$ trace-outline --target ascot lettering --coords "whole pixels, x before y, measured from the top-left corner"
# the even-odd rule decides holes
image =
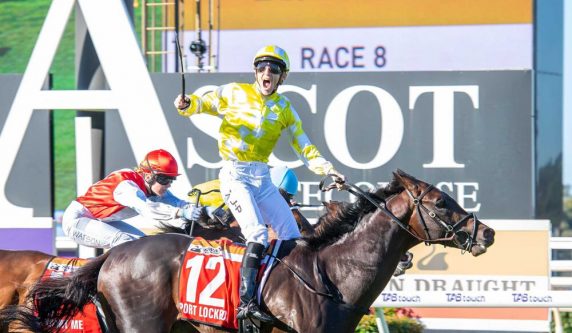
[[[326,112],[324,123],[324,133],[326,142],[328,147],[332,153],[340,162],[349,167],[359,169],[371,169],[379,167],[388,162],[395,154],[398,150],[403,137],[403,118],[400,107],[395,99],[386,91],[379,87],[360,85],[345,89],[333,98]],[[378,151],[374,158],[370,161],[365,163],[361,163],[354,160],[350,153],[347,145],[346,124],[349,105],[353,97],[360,92],[369,92],[375,96],[379,104],[382,122],[380,123],[381,133]]]
[[[150,149],[163,148],[171,152],[178,163],[182,165],[176,146],[149,75],[123,1],[109,0],[93,1],[89,0],[65,1],[52,1],[48,13],[0,135],[0,149],[3,153],[3,161],[0,165],[0,204],[3,216],[33,218],[33,209],[15,205],[8,200],[5,192],[7,180],[15,161],[34,110],[66,109],[85,110],[95,110],[116,109],[121,116],[127,136],[137,159],[142,158]],[[110,89],[106,90],[65,91],[59,90],[42,90],[47,76],[70,15],[76,3],[84,18]],[[171,187],[175,192],[186,193],[191,186],[185,173]],[[155,131],[164,135],[149,135],[148,129],[137,121],[127,121],[135,115],[140,119],[152,119]]]
[[[440,182],[435,186],[441,190],[445,190],[451,193],[456,193],[456,200],[463,208],[469,212],[477,212],[480,210],[481,204],[477,202],[477,195],[479,187],[479,183],[475,182]],[[469,208],[466,203],[466,199],[470,199],[477,204]]]
[[[402,111],[396,99],[385,90],[379,87],[366,85],[356,85],[343,90],[332,99],[327,108],[324,119],[324,138],[330,151],[339,162],[351,168],[362,170],[366,170],[378,168],[389,162],[399,150],[404,136],[404,123]],[[423,168],[462,168],[466,166],[455,161],[454,150],[454,101],[455,93],[463,93],[469,96],[474,107],[478,109],[478,86],[410,86],[409,108],[413,112],[416,101],[425,93],[434,95],[433,108],[434,123],[433,136],[433,161],[423,164]],[[371,93],[377,100],[382,121],[379,126],[381,133],[377,151],[375,155],[369,162],[358,162],[351,155],[347,142],[346,126],[349,115],[349,106],[352,100],[357,94],[363,92]],[[215,140],[219,138],[218,129],[222,120],[215,117],[204,115],[197,115],[189,117],[199,130]],[[317,84],[307,89],[291,85],[285,85],[278,91],[295,93],[304,98],[310,107],[310,114],[317,114]],[[220,159],[215,162],[210,162],[201,157],[194,144],[192,138],[188,138],[188,155],[187,166],[199,165],[208,168],[218,168],[222,165]],[[301,166],[302,162],[298,160],[284,161],[271,154],[270,159],[270,165],[285,164],[292,169]],[[465,189],[457,189],[464,194],[458,196],[460,200],[471,199],[476,202],[476,192],[464,193]],[[206,86],[198,89],[195,94],[200,95],[215,88],[211,86]],[[468,190],[472,187],[478,191],[478,184],[466,183]],[[481,205],[476,205],[472,210],[478,210]]]
[[[302,208],[305,211],[320,211],[322,208],[319,203],[335,200],[354,202],[357,198],[348,192],[340,192],[332,191],[322,192],[319,188],[319,182],[315,181],[299,181],[299,189],[300,204],[310,206]],[[463,208],[469,212],[478,212],[482,204],[476,201],[479,187],[479,183],[469,183],[444,181],[436,183],[436,187],[440,190],[450,193]],[[354,183],[364,191],[371,191],[376,188],[385,187],[388,183],[384,182],[371,183],[363,181]],[[471,198],[476,204],[472,206],[466,206],[467,202],[463,198]],[[472,190],[467,190],[468,187]],[[315,207],[309,207],[313,205]]]
[[[0,165],[0,204],[6,216],[33,217],[33,209],[15,205],[8,200],[5,192],[7,180],[22,142],[25,131],[34,109],[119,110],[127,136],[138,160],[150,149],[161,147],[170,151],[182,166],[178,152],[144,62],[125,8],[121,2],[110,0],[96,1],[79,0],[75,1],[53,1],[0,136],[0,147],[6,162]],[[360,170],[367,170],[380,167],[388,163],[399,149],[404,135],[403,115],[397,100],[382,88],[369,85],[358,85],[346,88],[335,95],[325,110],[324,133],[326,144],[334,156],[341,164]],[[44,91],[42,87],[69,17],[76,2],[83,15],[110,89],[106,90],[66,91]],[[459,93],[468,95],[475,109],[479,108],[478,86],[411,86],[409,92],[409,109],[413,111],[418,99],[426,95],[433,95],[433,159],[422,166],[426,168],[463,168],[464,164],[457,162],[454,155],[454,96]],[[371,93],[377,100],[382,121],[379,126],[381,133],[377,150],[370,161],[355,161],[349,150],[346,134],[346,126],[350,103],[357,93]],[[194,140],[188,138],[188,168],[197,165],[212,169],[220,168],[220,157],[213,161],[208,161],[199,155]],[[304,98],[310,107],[311,114],[317,114],[317,85],[312,85],[309,89],[285,85],[281,90],[295,93]],[[206,121],[196,117],[191,119],[198,129],[213,139],[215,148],[220,120],[214,117]],[[176,193],[184,193],[192,186],[184,172],[171,188]],[[155,130],[165,135],[150,136],[147,129],[137,121],[131,121],[136,114],[138,119],[152,119]],[[301,165],[301,161],[283,161],[271,155],[271,164],[287,162],[287,166],[295,168]],[[474,200],[474,191],[463,198]],[[198,126],[201,121],[209,122],[206,126]],[[113,52],[120,48],[122,52]],[[339,54],[345,54],[342,48]],[[202,89],[213,89],[209,86]]]
[[[222,122],[222,119],[207,115],[199,114],[187,118],[195,127],[197,130],[214,139],[213,149],[217,149],[217,142],[219,135],[218,131]],[[205,167],[205,168],[218,169],[222,167],[222,158],[214,162],[210,162],[204,159],[197,151],[192,137],[187,137],[187,161],[186,166],[190,169],[196,164]],[[208,85],[200,88],[195,91],[194,94],[201,96],[207,93],[215,90],[218,87],[213,85]]]
[[[410,87],[409,108],[412,112],[416,102],[420,96],[427,93],[433,95],[433,111],[434,115],[433,124],[433,161],[422,166],[426,168],[464,168],[466,165],[455,162],[454,153],[454,101],[455,93],[463,93],[469,96],[475,110],[479,108],[479,91],[478,86],[473,85],[471,86],[420,86]]]

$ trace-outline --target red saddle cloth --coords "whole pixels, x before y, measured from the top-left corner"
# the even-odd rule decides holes
[[[215,326],[233,329],[238,329],[238,322],[236,318],[239,303],[240,273],[240,268],[245,249],[244,244],[235,243],[225,238],[215,241],[209,241],[196,237],[190,244],[182,263],[179,285],[179,311],[182,318]],[[261,272],[265,270],[266,265],[262,264]]]
[[[96,308],[93,303],[89,303],[69,321],[65,323],[61,332],[70,333],[102,333],[98,320],[96,312]],[[76,270],[87,262],[87,259],[55,257],[49,261],[40,279],[42,280],[57,277],[67,276],[71,274]]]

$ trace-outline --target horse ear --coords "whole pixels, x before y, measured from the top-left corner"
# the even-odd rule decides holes
[[[395,179],[399,181],[400,183],[410,191],[413,192],[417,186],[415,181],[414,178],[402,170],[401,169],[397,169],[393,174]]]
[[[407,174],[407,173],[400,169],[395,169],[397,170],[393,172],[394,178],[401,182],[402,183],[404,183],[404,178],[411,178],[411,176]]]

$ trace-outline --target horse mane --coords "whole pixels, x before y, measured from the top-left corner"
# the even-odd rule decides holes
[[[186,221],[183,228],[175,226],[162,222],[160,222],[157,226],[156,224],[157,230],[158,228],[157,234],[174,233],[183,234],[187,234],[188,236],[188,232],[184,229],[190,230],[190,224]]]
[[[353,231],[365,215],[369,214],[378,208],[364,197],[358,197],[358,200],[353,203],[342,202],[340,208],[330,210],[319,218],[315,226],[314,234],[303,238],[303,240],[308,246],[316,250],[334,243],[344,235]],[[374,191],[369,191],[369,194],[375,199],[380,201],[385,200],[391,196],[400,193],[404,190],[403,186],[395,177],[389,184]]]

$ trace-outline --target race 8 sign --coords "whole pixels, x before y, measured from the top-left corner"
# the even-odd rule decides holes
[[[302,47],[300,51],[301,55],[301,69],[307,70],[312,69],[343,69],[352,70],[366,68],[366,67],[383,68],[387,63],[387,52],[385,46],[379,45],[374,47],[358,46],[340,46],[333,48],[324,47],[320,49],[312,47]]]

